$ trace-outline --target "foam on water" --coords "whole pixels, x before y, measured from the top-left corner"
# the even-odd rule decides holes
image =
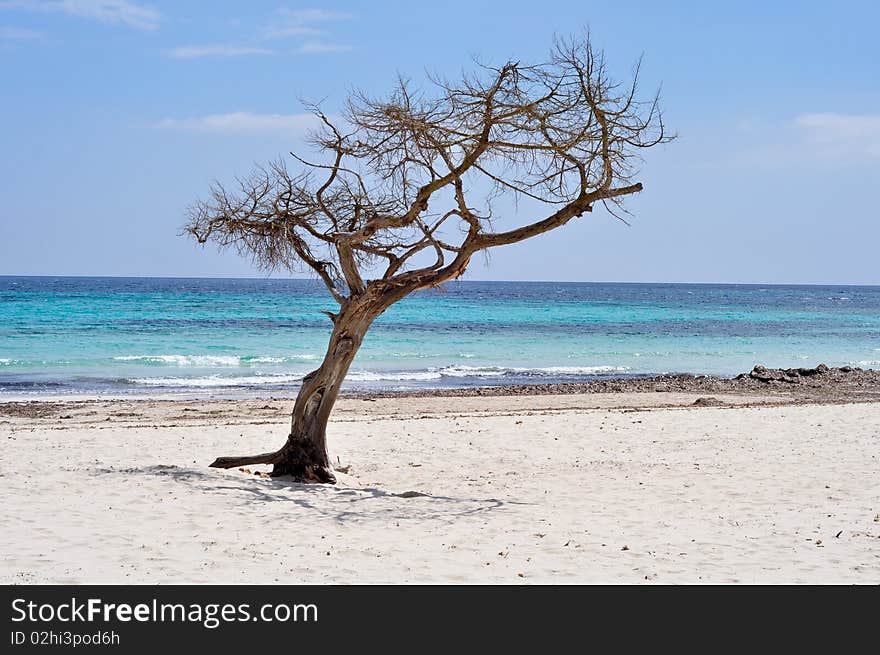
[[[127,355],[112,358],[117,361],[136,362],[147,364],[155,364],[181,366],[216,367],[222,367],[239,366],[242,358],[234,356],[182,355]]]
[[[413,381],[424,381],[437,380],[441,378],[441,374],[437,370],[391,371],[351,370],[345,378],[350,382]]]
[[[155,387],[175,387],[194,388],[217,387],[244,387],[278,385],[288,385],[300,382],[303,376],[291,375],[277,375],[228,377],[219,375],[200,377],[162,377],[134,378],[125,380],[131,384]]]
[[[282,364],[287,362],[310,361],[317,359],[316,355],[308,354],[294,354],[281,357],[261,356],[230,356],[208,355],[188,355],[166,354],[164,355],[132,355],[116,356],[112,358],[114,361],[138,363],[152,365],[163,365],[183,367],[199,367],[203,368],[247,366],[253,364]]]
[[[614,373],[627,373],[630,367],[620,366],[555,366],[539,368],[490,366],[486,367],[479,367],[459,365],[449,365],[438,370],[439,377],[457,377],[461,378],[474,377],[493,377],[518,376],[530,377],[583,376],[606,375]]]
[[[347,383],[408,382],[426,382],[450,378],[473,378],[477,379],[494,378],[557,378],[571,376],[597,376],[627,372],[627,367],[596,366],[588,367],[558,367],[536,368],[508,367],[473,367],[452,365],[447,367],[418,370],[376,370],[360,369],[350,370],[346,378]],[[244,376],[225,376],[220,374],[194,377],[168,376],[128,378],[127,382],[138,385],[161,387],[219,387],[283,385],[300,382],[305,374],[258,374]]]

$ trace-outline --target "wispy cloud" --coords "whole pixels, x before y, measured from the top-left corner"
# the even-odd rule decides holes
[[[844,163],[855,163],[869,161],[880,161],[880,115],[853,115],[834,113],[812,113],[797,116],[793,121],[793,127],[797,130],[804,149],[810,152],[813,156],[829,162]]]
[[[216,114],[182,119],[168,118],[161,121],[154,126],[160,129],[168,129],[202,133],[303,135],[310,129],[317,127],[319,119],[311,113],[293,114],[262,114],[243,112]]]
[[[805,131],[810,139],[822,141],[835,141],[852,139],[875,142],[880,138],[880,115],[849,115],[833,113],[813,113],[796,116],[792,124]]]
[[[326,53],[343,52],[351,50],[351,46],[333,43],[317,41],[308,41],[298,46],[295,52],[302,54],[319,54]]]
[[[799,114],[783,122],[750,122],[739,126],[736,144],[731,161],[738,166],[756,167],[771,170],[801,168],[839,169],[849,167],[875,166],[880,164],[880,115],[864,114],[860,115],[827,112]]]
[[[13,27],[0,27],[0,41],[31,41],[45,39],[45,34],[41,32],[25,29],[21,29]]]
[[[300,25],[291,25],[287,26],[275,26],[266,28],[263,32],[263,38],[268,39],[282,39],[294,37],[304,37],[319,36],[325,34],[325,31],[312,27]]]
[[[208,57],[236,57],[254,55],[269,55],[274,53],[269,49],[258,47],[227,45],[208,45],[206,46],[183,46],[174,48],[166,51],[165,54],[170,57],[181,59],[188,59]]]
[[[110,24],[119,24],[142,30],[156,30],[162,17],[157,10],[149,6],[130,0],[3,0],[0,4],[0,9],[11,9],[47,13],[59,13],[98,21]]]
[[[351,50],[351,46],[333,41],[328,39],[328,31],[323,27],[328,23],[354,18],[351,14],[323,9],[298,9],[281,8],[276,10],[272,24],[264,28],[256,38],[257,45],[222,44],[198,46],[181,46],[165,51],[166,56],[179,59],[191,59],[207,57],[238,57],[254,55],[268,55],[281,53],[311,55],[343,52]],[[289,39],[300,41],[290,46],[283,46],[266,42]],[[273,47],[265,47],[259,44],[271,45]]]
[[[307,25],[353,19],[353,15],[348,13],[314,8],[308,9],[300,9],[296,10],[288,8],[280,8],[276,12],[281,19],[291,25]]]
[[[276,10],[276,17],[272,24],[263,30],[263,38],[270,39],[302,38],[323,36],[327,34],[327,28],[317,26],[335,22],[349,20],[353,18],[352,14],[321,9],[301,9],[297,10],[286,8]],[[319,48],[312,42],[306,42],[301,45],[297,51],[302,53],[335,52],[351,49],[345,46],[333,46],[321,43]]]

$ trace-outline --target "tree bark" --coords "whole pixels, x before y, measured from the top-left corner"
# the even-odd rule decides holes
[[[326,429],[329,417],[339,394],[340,387],[370,325],[387,305],[373,302],[358,302],[343,308],[334,319],[334,327],[322,365],[304,378],[292,412],[291,429],[286,442],[279,450],[254,456],[218,458],[209,466],[219,468],[229,468],[257,464],[273,464],[272,476],[290,476],[299,481],[306,482],[335,483],[335,478],[327,450]]]

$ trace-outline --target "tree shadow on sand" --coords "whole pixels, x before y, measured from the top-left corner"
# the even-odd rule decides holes
[[[156,465],[130,468],[105,468],[95,469],[96,474],[104,474],[153,476],[166,479],[169,483],[185,485],[189,490],[207,493],[223,493],[244,496],[257,503],[290,503],[302,509],[339,522],[382,520],[435,520],[450,522],[465,516],[501,510],[510,505],[525,505],[526,503],[495,498],[471,498],[433,495],[417,491],[393,492],[375,487],[350,487],[301,483],[281,478],[265,478],[254,475],[240,476],[168,465]]]

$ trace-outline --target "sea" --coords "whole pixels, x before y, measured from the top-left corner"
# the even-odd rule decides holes
[[[456,281],[437,289],[417,293],[390,308],[371,328],[344,384],[351,391],[379,392],[576,381],[667,373],[734,375],[761,364],[772,367],[799,367],[825,364],[880,368],[880,286],[818,286]],[[64,396],[150,396],[223,397],[287,395],[295,392],[304,376],[321,362],[332,324],[320,311],[336,308],[319,281],[295,279],[36,277],[0,276],[0,400]]]

